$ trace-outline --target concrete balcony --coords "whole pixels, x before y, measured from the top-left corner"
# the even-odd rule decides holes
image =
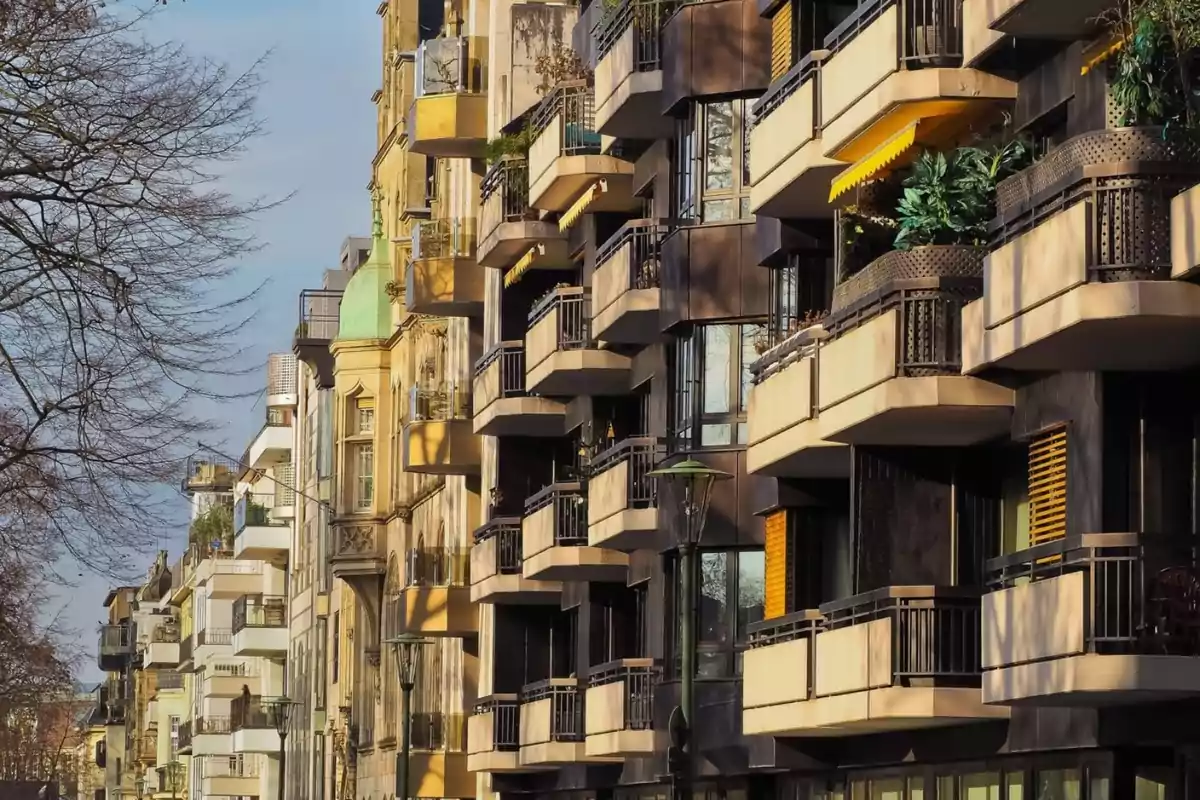
[[[529,205],[529,172],[527,158],[507,154],[489,168],[481,183],[481,205],[476,256],[479,266],[494,268],[508,268],[528,256],[529,268],[564,268],[570,264],[565,232],[560,231],[557,223],[538,219],[538,212]]]
[[[233,555],[235,559],[250,561],[272,561],[278,558],[286,558],[290,551],[292,538],[291,507],[281,516],[276,515],[276,495],[272,493],[246,493],[240,497],[234,507],[234,540]]]
[[[479,158],[483,156],[487,138],[487,100],[484,76],[487,50],[486,40],[475,37],[448,37],[426,40],[418,48],[416,54],[415,97],[407,115],[408,147],[415,153],[440,158]]]
[[[285,659],[291,645],[288,627],[287,600],[285,596],[256,594],[240,597],[233,603],[233,628],[232,647],[233,655],[241,657],[257,656],[276,659]]]
[[[430,637],[461,637],[474,635],[478,629],[478,610],[471,600],[470,577],[470,556],[465,552],[441,548],[410,550],[407,555],[406,586],[404,590],[404,630]]]
[[[529,327],[525,339],[525,386],[527,391],[550,396],[586,396],[624,394],[629,391],[631,358],[602,348],[591,332],[591,295],[585,287],[558,287],[536,303],[529,314]]]
[[[172,670],[178,667],[180,663],[180,630],[177,623],[170,626],[161,625],[153,630],[143,652],[142,661],[142,669],[163,669]]]
[[[657,439],[650,437],[636,437],[625,440],[593,457],[588,485],[588,546],[624,551],[643,549],[658,550],[663,543],[658,534],[657,492],[654,480],[646,476],[666,452]]]
[[[542,101],[532,115],[531,124],[536,136],[529,149],[529,206],[543,211],[566,212],[589,191],[588,211],[629,212],[639,207],[641,200],[632,194],[633,163],[609,155],[601,155],[601,135],[596,131],[592,88],[581,80],[558,84]],[[602,181],[603,189],[593,191]]]
[[[470,559],[471,603],[520,604],[559,604],[561,597],[561,584],[553,581],[531,580],[524,577],[522,567],[522,519],[518,517],[495,517],[475,532]]]
[[[519,763],[520,702],[517,694],[495,694],[479,699],[468,722],[468,744],[467,769],[472,772],[484,772],[497,773],[530,771]]]
[[[1070,3],[1062,3],[1051,0],[987,0],[980,2],[965,0],[963,10],[965,19],[969,13],[978,15],[981,25],[1018,38],[1057,40],[1073,40],[1085,38],[1094,33],[1102,25],[1101,16],[1111,8],[1111,3],[1104,0],[1076,0]]]
[[[483,313],[484,276],[475,259],[475,240],[473,220],[444,219],[420,222],[413,226],[411,259],[405,270],[405,306],[410,313],[452,317],[481,317]]]
[[[402,461],[405,472],[439,475],[475,475],[479,473],[481,462],[480,440],[473,430],[471,396],[454,385],[436,387],[414,384],[409,390],[408,405],[402,427]]]
[[[586,760],[583,709],[584,696],[579,681],[574,678],[554,678],[524,686],[522,691],[519,719],[519,745],[518,761],[521,766],[555,767],[573,763],[581,763]]]
[[[1194,629],[1192,603],[1195,569],[1191,542],[1161,535],[1106,533],[1067,537],[987,562],[990,584],[996,588],[983,599],[982,665],[984,702],[1009,705],[1094,706],[1161,701],[1200,696],[1200,643]]]
[[[213,553],[199,564],[196,571],[195,583],[197,587],[206,586],[209,599],[233,599],[257,591],[262,581],[263,563],[259,561],[235,560],[229,552]]]
[[[956,588],[922,587],[891,587],[823,605],[819,611],[800,612],[752,625],[750,649],[744,654],[743,689],[743,732],[748,735],[832,737],[901,730],[910,730],[1006,718],[1006,709],[983,705],[980,695],[979,639],[980,608],[978,595]]]
[[[522,557],[522,574],[526,579],[548,581],[625,581],[627,574],[628,556],[620,552],[589,546],[587,523],[588,516],[586,491],[583,484],[576,482],[563,482],[549,485],[527,499],[521,529]]]
[[[230,738],[233,752],[243,754],[278,754],[280,746],[280,738],[268,711],[263,705],[261,697],[252,695],[248,697],[243,695],[233,699],[230,704],[231,731]]]
[[[623,0],[614,8],[610,8],[593,32],[598,60],[594,75],[595,119],[597,131],[605,135],[626,139],[650,139],[670,138],[672,134],[671,120],[662,114],[661,29],[675,6],[655,0]]]
[[[293,427],[291,423],[277,420],[267,422],[258,432],[250,444],[243,460],[250,469],[265,469],[290,462],[293,437]]]
[[[958,337],[958,320],[965,302],[981,294],[984,250],[969,247],[931,246],[890,252],[866,266],[835,289],[832,312],[821,327],[800,332],[765,355],[754,367],[757,382],[750,397],[748,469],[765,475],[820,477],[819,471],[844,467],[840,459],[829,460],[831,443],[870,445],[926,445],[965,446],[992,439],[1008,430],[1013,400],[1011,389],[961,374],[961,346]]]
[[[667,226],[655,220],[635,220],[624,224],[597,252],[592,282],[592,331],[598,340],[624,344],[652,344],[662,339],[662,327],[660,323],[660,300],[661,244],[668,231]]]
[[[996,247],[984,264],[984,296],[963,309],[963,372],[978,373],[990,369],[1041,371],[1080,370],[1159,370],[1180,368],[1200,362],[1200,286],[1176,278],[1190,275],[1200,261],[1192,243],[1200,215],[1196,192],[1186,191],[1200,182],[1200,152],[1194,144],[1154,128],[1129,128],[1093,132],[1069,140],[1035,164],[997,187]]]
[[[646,757],[662,751],[664,747],[656,747],[656,736],[653,724],[653,689],[657,672],[652,659],[623,659],[593,668],[589,677],[585,708],[585,755],[589,757]]]
[[[243,687],[260,687],[260,669],[252,662],[209,662],[198,675],[202,682],[202,697],[207,698],[220,698],[231,699],[241,695]]]
[[[550,437],[563,435],[566,409],[563,402],[529,394],[526,390],[525,353],[525,341],[502,341],[486,353],[476,364],[473,385],[473,431],[477,434],[496,436],[539,436]]]
[[[193,662],[196,669],[202,668],[210,659],[217,657],[228,657],[232,655],[232,644],[233,634],[230,628],[214,628],[210,627],[197,631],[194,635]]]
[[[191,752],[193,757],[214,756],[227,756],[233,754],[231,735],[230,717],[226,716],[204,716],[191,719]]]
[[[261,756],[246,756],[233,758],[208,757],[201,760],[202,790],[205,796],[252,797],[260,795],[260,782]]]

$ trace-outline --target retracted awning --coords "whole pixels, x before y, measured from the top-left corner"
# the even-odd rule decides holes
[[[559,232],[565,232],[582,216],[599,195],[607,192],[607,180],[601,179],[594,183],[559,217]]]
[[[504,288],[509,288],[521,279],[523,276],[532,266],[537,257],[545,253],[545,245],[540,243],[531,247],[529,251],[517,261],[515,265],[505,274],[504,281]]]

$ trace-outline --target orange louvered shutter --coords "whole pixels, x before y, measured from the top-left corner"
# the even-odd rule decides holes
[[[787,576],[787,510],[777,510],[765,518],[765,618],[775,618],[786,614]]]
[[[771,19],[771,79],[775,80],[787,73],[792,65],[792,37],[793,19],[792,4],[791,0],[785,0]]]
[[[1029,444],[1029,467],[1028,474],[1030,545],[1034,546],[1066,536],[1067,480],[1067,427],[1056,427],[1036,436]]]

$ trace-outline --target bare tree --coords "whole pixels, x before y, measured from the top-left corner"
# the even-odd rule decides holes
[[[79,655],[65,647],[66,634],[53,619],[42,619],[39,613],[46,600],[38,565],[10,559],[0,559],[0,713],[51,697],[58,697],[70,689],[72,672]]]
[[[116,576],[128,572],[130,554],[147,551],[167,520],[160,486],[179,478],[182,462],[211,424],[199,409],[205,400],[226,397],[220,377],[240,373],[237,341],[255,291],[232,291],[233,261],[253,247],[247,224],[268,202],[234,199],[217,182],[260,129],[254,106],[259,84],[257,68],[237,75],[218,64],[192,57],[180,45],[147,41],[140,14],[115,15],[94,0],[0,0],[0,553],[51,559],[66,552],[93,569]]]

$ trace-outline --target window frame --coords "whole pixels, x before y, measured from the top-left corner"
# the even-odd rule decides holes
[[[686,335],[674,338],[668,345],[669,405],[669,448],[671,453],[726,448],[740,448],[746,445],[748,433],[749,366],[758,356],[752,351],[755,340],[767,332],[766,320],[708,323],[691,326]],[[708,332],[721,327],[734,331],[727,339],[725,384],[728,393],[724,411],[705,411],[705,400],[713,396],[707,392]],[[721,426],[728,426],[729,436],[718,441],[706,440],[705,430],[713,431]]]
[[[672,205],[678,219],[704,224],[734,223],[754,219],[749,207],[751,181],[749,167],[753,99],[741,97],[691,104],[685,117],[677,120],[672,176],[674,195]],[[730,128],[728,150],[729,186],[709,186],[709,175],[714,160],[708,156],[713,136],[714,109],[720,106],[729,106]],[[717,215],[708,210],[719,203],[728,203],[728,212],[724,215]]]
[[[697,549],[693,563],[696,573],[694,582],[697,599],[694,624],[696,654],[696,678],[700,680],[736,679],[742,675],[742,655],[748,647],[747,625],[738,625],[741,608],[737,599],[740,585],[742,557],[755,554],[760,560],[761,587],[760,618],[765,611],[765,550],[761,547],[719,547]],[[704,641],[702,606],[703,589],[702,580],[704,558],[715,555],[725,557],[723,627],[731,634],[722,641]],[[666,566],[670,584],[668,622],[664,627],[665,649],[671,655],[667,661],[670,677],[680,679],[682,670],[680,646],[681,626],[682,587],[678,552],[668,557]]]

